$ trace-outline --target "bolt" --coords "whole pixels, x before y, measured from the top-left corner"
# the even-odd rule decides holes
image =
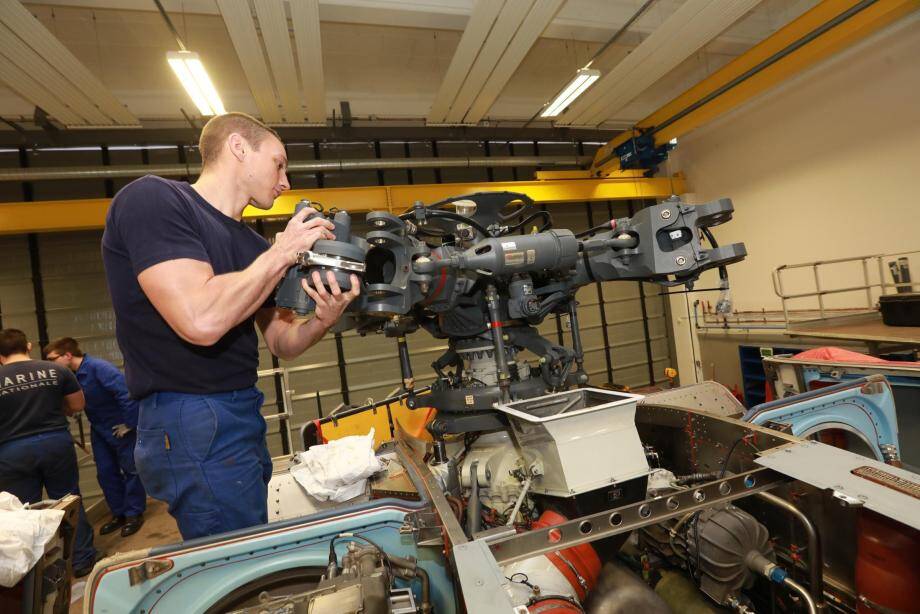
[[[670,209],[666,209],[662,210],[660,215],[662,219],[666,220],[670,218],[672,214]]]
[[[675,259],[675,263],[679,266],[684,266],[686,263],[686,258],[683,256],[677,256]]]

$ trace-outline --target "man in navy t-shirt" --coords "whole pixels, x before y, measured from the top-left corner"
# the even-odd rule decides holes
[[[319,216],[304,223],[313,210],[306,208],[293,217],[271,246],[240,219],[247,204],[266,211],[288,186],[286,150],[276,132],[246,114],[230,113],[212,118],[202,130],[199,145],[203,169],[194,185],[148,175],[129,184],[116,195],[108,212],[102,246],[106,274],[116,317],[116,336],[124,358],[128,390],[140,403],[135,454],[136,468],[149,495],[167,502],[185,540],[267,522],[267,485],[273,469],[265,442],[266,424],[259,411],[264,397],[256,386],[258,361],[257,323],[271,352],[282,359],[293,359],[322,338],[356,296],[361,285],[353,278],[351,292],[342,292],[330,272],[325,286],[317,274],[305,291],[317,304],[313,318],[296,321],[292,312],[275,308],[271,294],[286,270],[319,239],[333,239],[331,222]]]
[[[33,360],[30,355],[32,347],[23,331],[12,328],[0,330],[0,491],[10,492],[24,503],[35,503],[43,499],[43,488],[51,499],[59,499],[69,494],[80,496],[78,464],[66,416],[72,415],[84,409],[85,400],[77,380],[69,370],[49,361]],[[93,532],[86,518],[84,507],[81,500],[73,556],[73,572],[76,577],[85,576],[91,571],[97,558],[93,542]]]

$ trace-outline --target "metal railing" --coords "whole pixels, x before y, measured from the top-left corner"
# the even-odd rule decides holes
[[[889,289],[899,290],[905,288],[911,292],[915,282],[886,282],[886,261],[920,254],[920,250],[915,250],[886,254],[877,254],[784,265],[776,268],[772,273],[774,293],[781,299],[783,316],[788,325],[790,318],[789,302],[808,298],[817,299],[819,318],[826,319],[829,308],[825,305],[825,296],[848,293],[864,293],[866,302],[865,311],[875,311],[875,300],[872,289],[878,289],[878,295],[885,295]],[[837,265],[846,263],[861,263],[863,284],[836,288],[826,288],[822,286],[821,269],[831,265]],[[811,268],[813,272],[814,291],[787,293],[784,288],[783,273],[793,270]],[[878,270],[878,281],[874,282],[870,280],[870,267]]]
[[[265,370],[259,370],[257,374],[259,379],[280,376],[281,380],[281,393],[280,406],[282,411],[272,414],[263,414],[266,423],[279,422],[279,431],[286,444],[284,448],[291,454],[295,453],[293,430],[293,421],[294,417],[292,395],[294,391],[291,387],[288,373],[289,369],[281,368],[274,368]],[[273,457],[272,460],[287,458],[288,454],[277,457]],[[265,437],[269,435],[268,430]]]

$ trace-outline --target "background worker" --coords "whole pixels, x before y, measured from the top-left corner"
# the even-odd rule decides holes
[[[126,186],[115,196],[108,212],[102,245],[106,274],[116,317],[117,339],[125,359],[125,373],[129,391],[140,403],[135,462],[148,494],[167,502],[185,540],[267,522],[267,485],[273,469],[265,440],[266,425],[260,411],[264,397],[256,385],[259,360],[256,322],[270,351],[282,359],[292,359],[321,339],[359,292],[359,279],[352,277],[352,291],[342,292],[330,272],[327,291],[317,273],[307,293],[317,302],[313,319],[295,321],[292,312],[276,309],[271,295],[286,270],[319,239],[334,239],[332,222],[320,217],[304,221],[313,211],[307,207],[293,217],[271,245],[241,220],[243,211],[250,204],[265,211],[288,188],[286,151],[277,133],[249,115],[230,113],[212,118],[202,129],[199,144],[203,170],[194,185],[147,175]]]
[[[129,394],[123,374],[109,362],[83,353],[76,339],[65,337],[53,341],[44,348],[47,359],[74,372],[83,392],[86,401],[85,414],[91,424],[91,440],[98,480],[113,518],[100,528],[100,534],[105,535],[119,529],[123,538],[136,533],[143,523],[143,513],[146,507],[146,493],[136,470],[133,455],[135,450],[138,404]]]
[[[0,491],[10,492],[24,503],[34,503],[43,500],[43,487],[50,499],[59,499],[69,494],[80,495],[78,466],[72,438],[66,417],[81,411],[84,406],[84,398],[76,378],[69,370],[49,361],[34,360],[30,357],[31,345],[22,331],[9,328],[0,330],[0,438]],[[92,530],[86,519],[84,507],[81,500],[73,558],[73,574],[77,577],[88,575],[97,559]]]

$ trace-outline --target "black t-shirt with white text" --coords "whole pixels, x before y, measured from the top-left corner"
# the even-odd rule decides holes
[[[10,363],[0,367],[0,443],[44,432],[68,428],[68,423],[63,410],[63,396],[79,391],[80,387],[74,374],[69,370],[49,361],[29,360]]]
[[[228,217],[210,204],[187,183],[148,175],[130,183],[117,193],[108,211],[102,243],[102,251],[108,284],[116,318],[116,337],[123,355],[127,387],[133,398],[140,399],[154,392],[163,391],[203,394],[241,389],[256,384],[259,361],[258,340],[252,315],[233,327],[214,345],[207,347],[195,345],[182,339],[157,311],[140,286],[136,276],[154,265],[170,260],[189,259],[209,263],[216,275],[244,270],[269,247],[269,243],[245,223]],[[274,306],[271,296],[262,307]]]

